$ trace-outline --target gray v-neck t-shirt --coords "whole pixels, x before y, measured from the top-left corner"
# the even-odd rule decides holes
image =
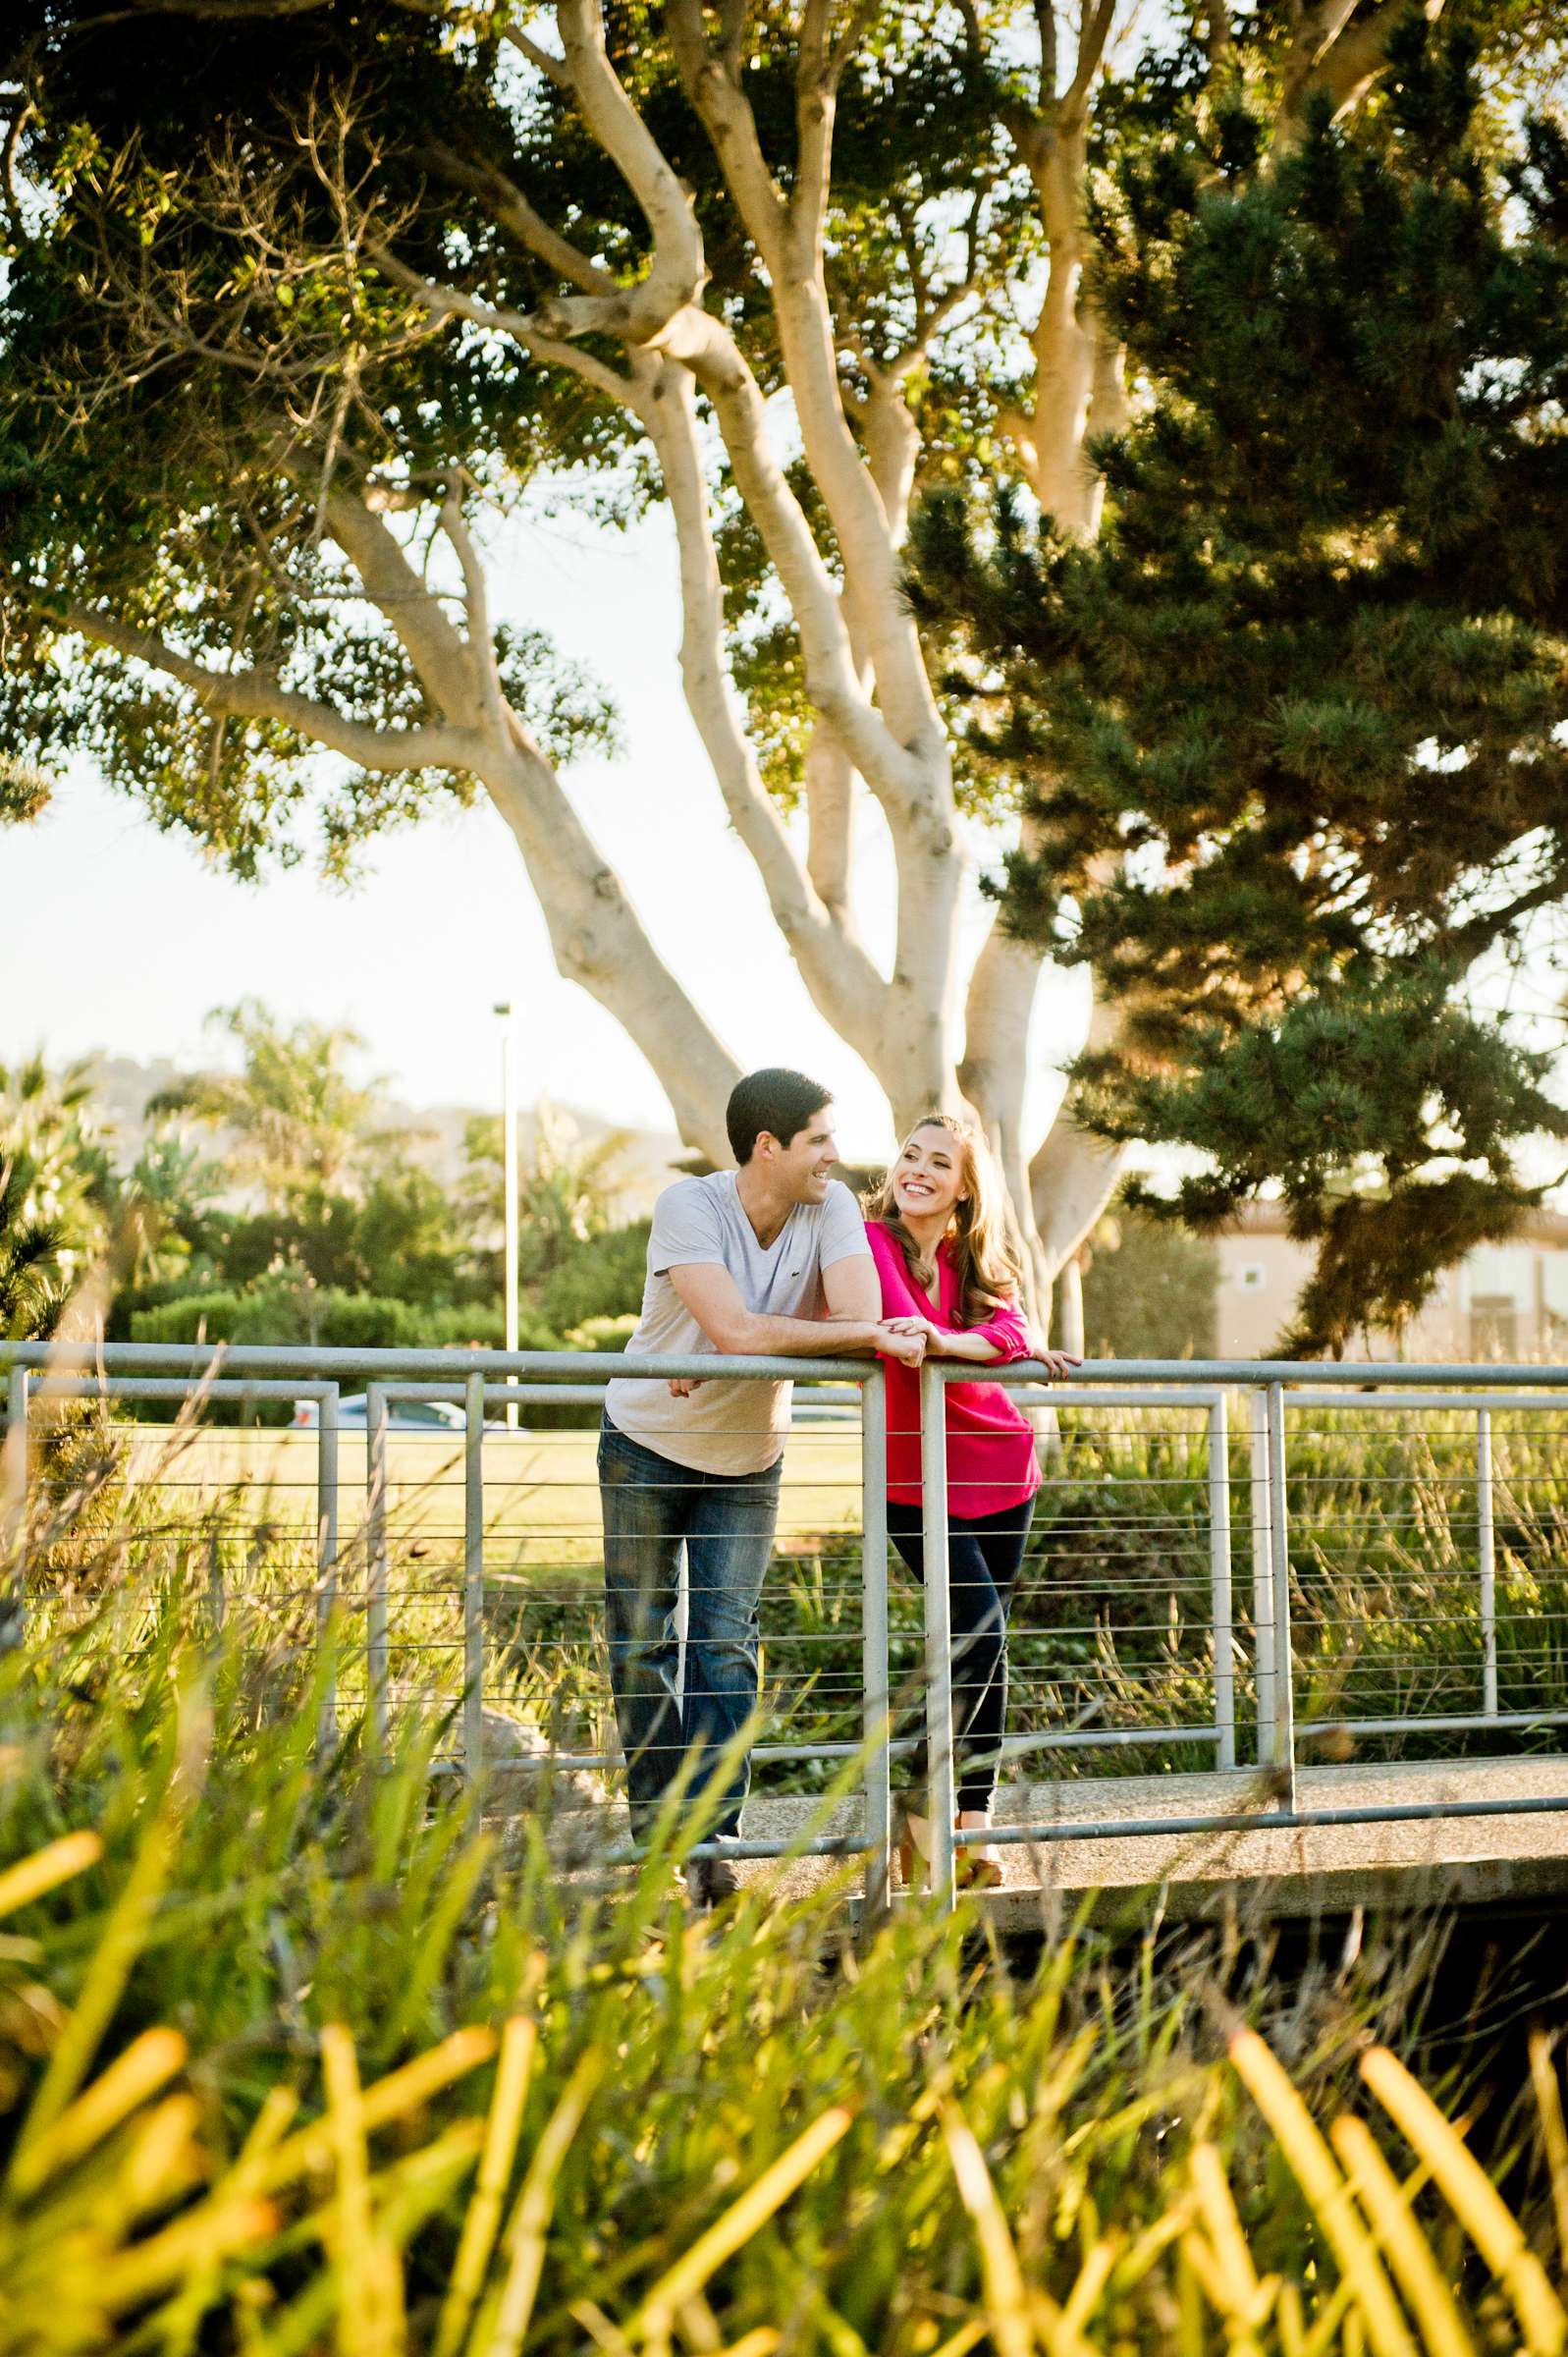
[[[847,1185],[831,1180],[824,1203],[794,1205],[773,1244],[763,1247],[738,1196],[735,1171],[684,1178],[662,1192],[654,1211],[641,1318],[627,1345],[627,1358],[658,1353],[721,1354],[681,1302],[667,1273],[674,1266],[716,1264],[730,1271],[748,1309],[759,1314],[813,1320],[825,1312],[822,1271],[840,1260],[871,1253],[861,1213]],[[616,1378],[607,1388],[606,1407],[611,1423],[624,1435],[670,1460],[707,1473],[741,1474],[765,1470],[780,1457],[788,1427],[790,1384],[714,1377],[683,1399],[671,1397],[666,1379]]]

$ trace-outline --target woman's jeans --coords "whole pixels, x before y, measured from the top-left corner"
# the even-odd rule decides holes
[[[957,1809],[980,1813],[990,1808],[994,1793],[1007,1699],[1006,1625],[1012,1594],[1022,1562],[1034,1508],[1033,1497],[987,1516],[949,1519],[948,1573],[952,1684],[952,1721]],[[922,1507],[889,1500],[888,1532],[916,1578],[923,1578]],[[925,1785],[928,1770],[923,1717],[912,1769],[916,1790]]]
[[[601,1432],[598,1460],[602,1499],[609,1666],[619,1727],[627,1770],[632,1837],[647,1838],[667,1791],[694,1751],[716,1757],[754,1714],[757,1702],[760,1595],[777,1522],[782,1460],[760,1474],[710,1474],[670,1460],[621,1433],[607,1418]],[[740,1759],[723,1794],[716,1836],[734,1835],[749,1786],[749,1758]],[[676,1618],[682,1548],[686,1555],[688,1602],[683,1695]]]

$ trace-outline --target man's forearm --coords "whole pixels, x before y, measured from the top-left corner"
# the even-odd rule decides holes
[[[877,1349],[881,1330],[878,1321],[841,1318],[811,1320],[751,1313],[744,1322],[717,1340],[721,1350],[729,1354],[804,1357],[874,1354]]]

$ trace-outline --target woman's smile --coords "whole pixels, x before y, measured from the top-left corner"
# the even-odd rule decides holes
[[[899,1210],[906,1215],[921,1218],[951,1213],[962,1189],[962,1176],[940,1148],[934,1149],[927,1161],[916,1143],[893,1172],[892,1191]]]

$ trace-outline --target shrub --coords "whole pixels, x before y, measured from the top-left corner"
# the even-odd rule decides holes
[[[640,1222],[570,1245],[536,1296],[539,1313],[557,1333],[565,1334],[590,1320],[635,1316],[641,1305],[645,1282],[649,1222]]]
[[[618,1317],[602,1316],[588,1319],[571,1329],[565,1338],[567,1345],[569,1349],[593,1352],[623,1351],[638,1322],[633,1314]]]
[[[416,1348],[461,1346],[472,1343],[491,1349],[504,1346],[504,1317],[499,1307],[488,1305],[423,1306],[392,1298],[327,1289],[315,1291],[280,1285],[237,1290],[219,1289],[179,1298],[132,1315],[132,1340],[146,1343],[220,1342],[242,1344],[302,1343],[349,1348]],[[525,1349],[559,1349],[559,1334],[537,1313],[522,1314],[518,1343]]]
[[[1119,1207],[1096,1228],[1083,1282],[1085,1341],[1091,1355],[1173,1358],[1214,1356],[1217,1346],[1218,1256],[1215,1245],[1130,1209]]]

